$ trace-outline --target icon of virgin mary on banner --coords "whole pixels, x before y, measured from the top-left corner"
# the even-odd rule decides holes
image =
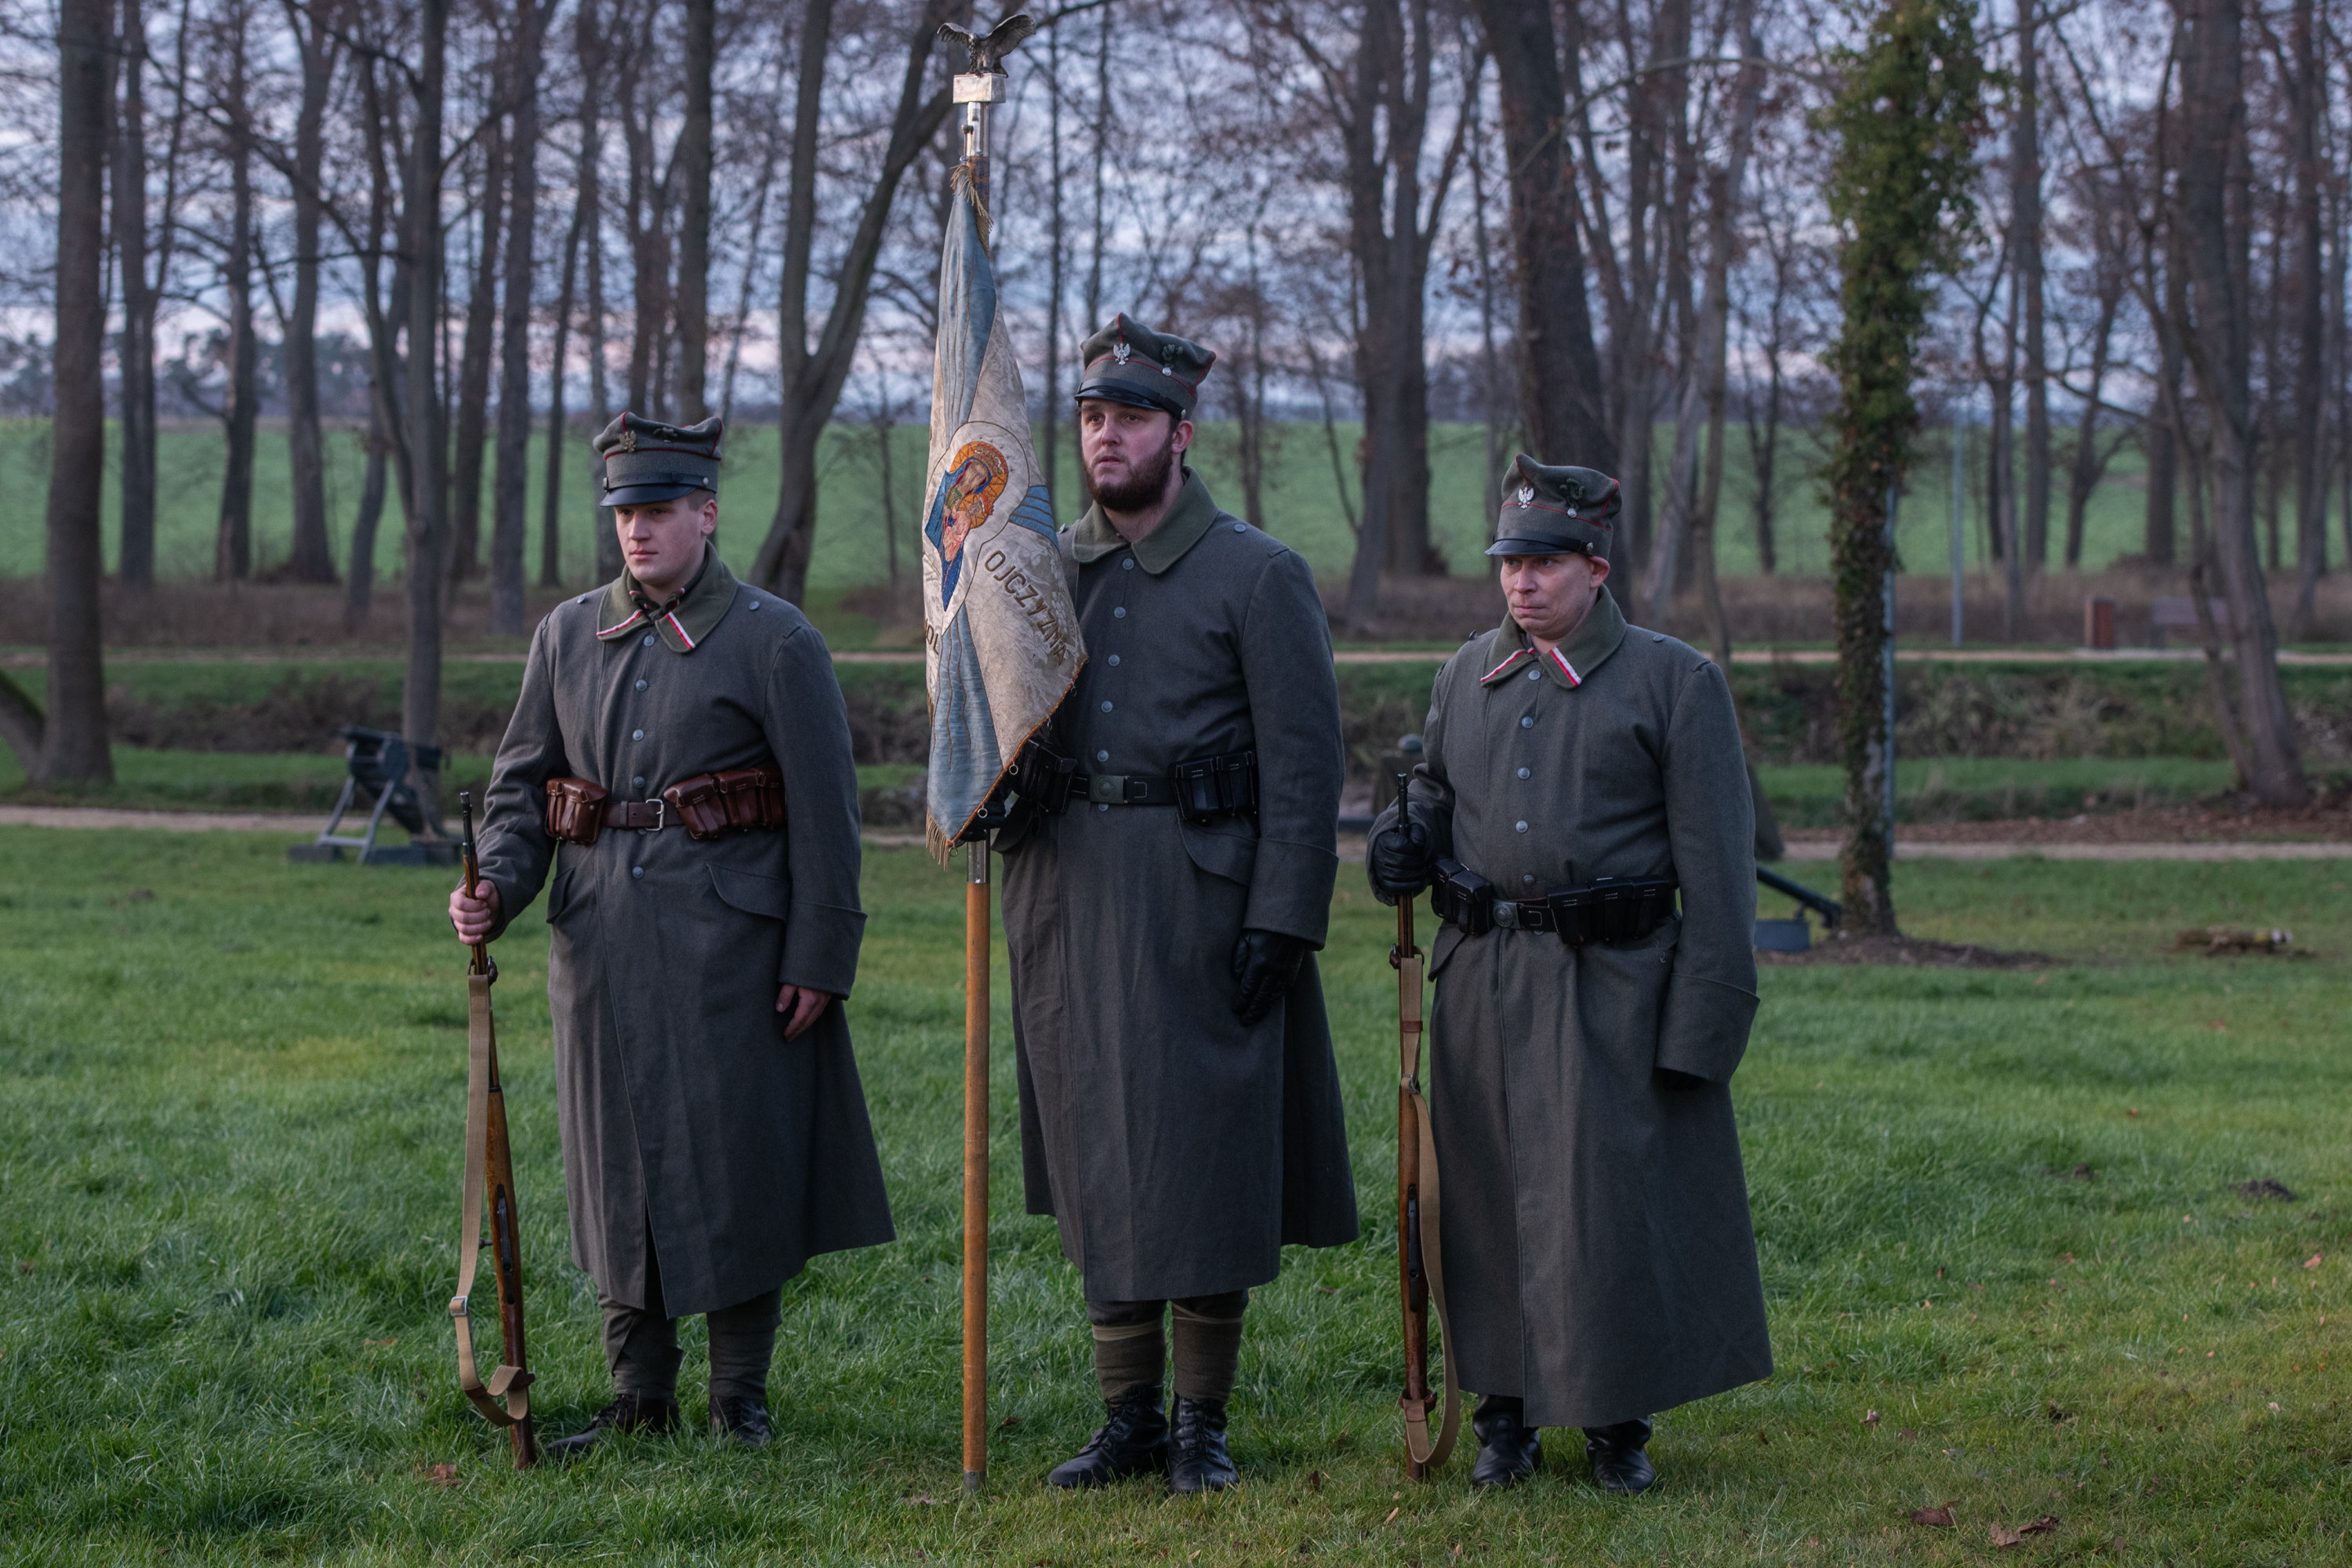
[[[1085,659],[1045,479],[1034,452],[1022,381],[998,304],[992,265],[971,191],[960,167],[943,250],[923,543],[924,598],[931,740],[927,793],[927,840],[942,858],[1073,684]]]

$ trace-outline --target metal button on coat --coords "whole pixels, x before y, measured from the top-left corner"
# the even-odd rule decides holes
[[[649,647],[654,645],[656,638],[653,635],[649,634],[643,637],[643,646]]]
[[[1099,750],[1095,756],[1097,762],[1105,763],[1108,762],[1109,752],[1106,750]]]
[[[640,775],[633,779],[631,788],[640,790],[645,787],[646,782],[644,776]]]
[[[645,736],[645,731],[641,729],[632,731],[632,741],[643,742]]]
[[[1522,728],[1532,728],[1534,721],[1533,716],[1527,716],[1522,718],[1520,721]]]
[[[1114,710],[1113,701],[1106,700],[1099,705],[1102,712],[1108,713]]]
[[[1522,879],[1523,885],[1532,885],[1536,879],[1532,874],[1523,874]]]
[[[647,689],[648,683],[646,679],[640,679],[635,684],[635,689],[640,692]]]
[[[1522,820],[1516,823],[1515,826],[1517,831],[1523,834],[1530,830],[1528,821]]]
[[[1116,654],[1108,656],[1108,661],[1109,665],[1116,667],[1119,665],[1121,661],[1120,656]]]
[[[1542,674],[1540,666],[1528,670],[1527,679],[1531,680],[1539,679]]]
[[[1108,808],[1108,804],[1098,803],[1096,807],[1098,813],[1107,813]]]
[[[632,867],[631,874],[634,879],[641,879],[644,874],[644,868],[640,866]]]
[[[1136,564],[1133,558],[1129,557],[1122,560],[1121,564],[1123,570],[1133,570]]]
[[[1124,606],[1114,607],[1113,615],[1115,618],[1125,618],[1127,611]]]
[[[1237,522],[1233,525],[1233,531],[1237,534],[1246,532],[1246,525],[1243,523]]]
[[[1531,775],[1531,769],[1523,766],[1517,770],[1517,776],[1521,780],[1528,780]]]

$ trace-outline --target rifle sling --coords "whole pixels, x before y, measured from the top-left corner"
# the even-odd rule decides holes
[[[1439,1323],[1442,1366],[1443,1410],[1440,1431],[1433,1445],[1429,1435],[1426,1402],[1402,1400],[1409,1452],[1415,1465],[1425,1469],[1443,1466],[1454,1449],[1459,1432],[1461,1401],[1446,1303],[1442,1259],[1438,1163],[1426,1097],[1420,1083],[1421,1048],[1425,1031],[1423,1011],[1424,958],[1417,947],[1400,961],[1400,1019],[1402,1086],[1412,1108],[1419,1151],[1418,1207],[1423,1266]]]
[[[457,1337],[459,1388],[478,1411],[496,1426],[514,1426],[528,1418],[530,1373],[506,1363],[496,1366],[486,1387],[478,1372],[468,1304],[482,1246],[481,1230],[486,1197],[489,1088],[495,1045],[490,997],[491,973],[467,975],[469,994],[469,1049],[467,1103],[461,1224],[458,1245],[458,1279],[449,1309]]]

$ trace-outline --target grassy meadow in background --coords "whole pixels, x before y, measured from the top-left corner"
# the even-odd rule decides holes
[[[880,479],[881,437],[870,426],[834,425],[823,447],[818,532],[811,586],[839,591],[888,579],[890,542]],[[1335,489],[1331,447],[1320,424],[1273,425],[1263,526],[1307,555],[1321,577],[1344,577],[1354,549],[1350,527]],[[171,420],[161,434],[158,573],[166,579],[210,577],[226,447],[218,426],[202,420]],[[1433,528],[1438,546],[1456,574],[1474,574],[1491,525],[1484,502],[1485,429],[1474,425],[1434,425],[1430,435]],[[779,477],[774,424],[743,421],[728,438],[719,545],[731,566],[747,569],[775,510]],[[1778,567],[1790,574],[1819,575],[1827,570],[1826,516],[1812,473],[1819,456],[1811,435],[1785,431],[1777,491]],[[1897,518],[1906,570],[1934,576],[1949,573],[1949,436],[1927,433]],[[2084,566],[2095,570],[2140,550],[2145,492],[2140,456],[2126,450],[2115,460],[2087,511]],[[257,444],[254,523],[256,572],[282,564],[290,555],[290,489],[283,420],[265,421]],[[591,432],[578,426],[566,438],[562,580],[577,585],[593,576]],[[916,533],[923,496],[927,426],[897,426],[889,450],[899,572],[919,574]],[[1755,572],[1754,469],[1743,435],[1735,429],[1728,450],[1719,567],[1727,576]],[[326,493],[338,571],[344,569],[364,468],[364,429],[331,429]],[[37,496],[46,489],[51,444],[46,420],[0,421],[0,493]],[[1244,507],[1234,426],[1210,423],[1200,433],[1193,463],[1222,504],[1238,512]],[[0,516],[0,559],[37,561],[42,549],[40,508],[22,505]],[[534,584],[541,574],[544,428],[532,434],[525,571]],[[1983,570],[1989,558],[1980,493],[1984,431],[1977,430],[1969,495],[1969,569]],[[375,572],[387,578],[401,571],[404,552],[394,488],[376,540]],[[1064,425],[1054,493],[1064,521],[1076,516],[1076,435]],[[111,447],[103,496],[108,570],[119,547],[118,495]],[[1361,426],[1343,423],[1335,431],[1351,500],[1360,503],[1354,462]],[[482,528],[486,561],[494,462],[485,458]],[[1657,461],[1662,474],[1673,431],[1659,427]],[[2053,559],[2063,527],[2063,495],[2053,506]]]
[[[520,1474],[454,1391],[448,1322],[464,1083],[462,956],[440,916],[446,872],[286,865],[280,836],[0,831],[0,1556],[39,1563],[642,1562],[653,1563],[1828,1563],[1892,1561],[2345,1562],[2352,1444],[2343,1389],[2352,1309],[2352,1066],[2342,1050],[2352,906],[2341,864],[1902,864],[1895,895],[1914,933],[2050,953],[2052,966],[2000,972],[1776,967],[1736,1086],[1779,1367],[1769,1381],[1664,1415],[1654,1447],[1664,1483],[1640,1500],[1601,1498],[1559,1433],[1536,1481],[1506,1496],[1473,1496],[1463,1458],[1428,1486],[1401,1478],[1393,1293],[1391,919],[1344,872],[1325,963],[1365,1227],[1359,1245],[1293,1254],[1253,1308],[1233,1436],[1247,1484],[1225,1498],[1176,1504],[1146,1482],[1067,1498],[1040,1485],[1096,1419],[1077,1284],[1046,1221],[1023,1216],[1003,949],[995,973],[992,1474],[981,1500],[957,1494],[961,880],[914,850],[867,850],[866,953],[851,1017],[901,1238],[891,1247],[818,1259],[789,1289],[772,1392],[780,1441],[755,1456],[697,1436],[620,1443],[579,1468]],[[592,1288],[567,1262],[544,996],[546,934],[534,908],[502,942],[499,1005],[530,1284],[535,1408],[551,1434],[582,1422],[606,1396]],[[2179,926],[2288,925],[2314,960],[2210,960],[2166,951]],[[2053,1529],[2000,1554],[1990,1534],[2050,1516]],[[700,1352],[688,1348],[688,1406],[699,1419]],[[2238,1192],[2261,1178],[2284,1184],[2291,1203]],[[1910,1521],[1948,1506],[1951,1530]]]

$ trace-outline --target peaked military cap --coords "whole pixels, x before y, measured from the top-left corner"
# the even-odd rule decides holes
[[[646,505],[669,500],[700,489],[717,493],[723,424],[716,416],[684,429],[624,411],[595,437],[592,447],[600,458],[598,505],[604,507]]]
[[[1082,374],[1075,397],[1078,400],[1097,399],[1168,411],[1183,419],[1196,405],[1199,384],[1217,358],[1214,353],[1187,340],[1160,333],[1120,314],[1088,338],[1081,349]]]
[[[1613,521],[1622,508],[1619,481],[1591,469],[1579,467],[1543,465],[1521,452],[1505,479],[1505,492],[1494,543],[1484,552],[1490,556],[1559,554],[1572,552],[1606,556],[1613,532]]]

